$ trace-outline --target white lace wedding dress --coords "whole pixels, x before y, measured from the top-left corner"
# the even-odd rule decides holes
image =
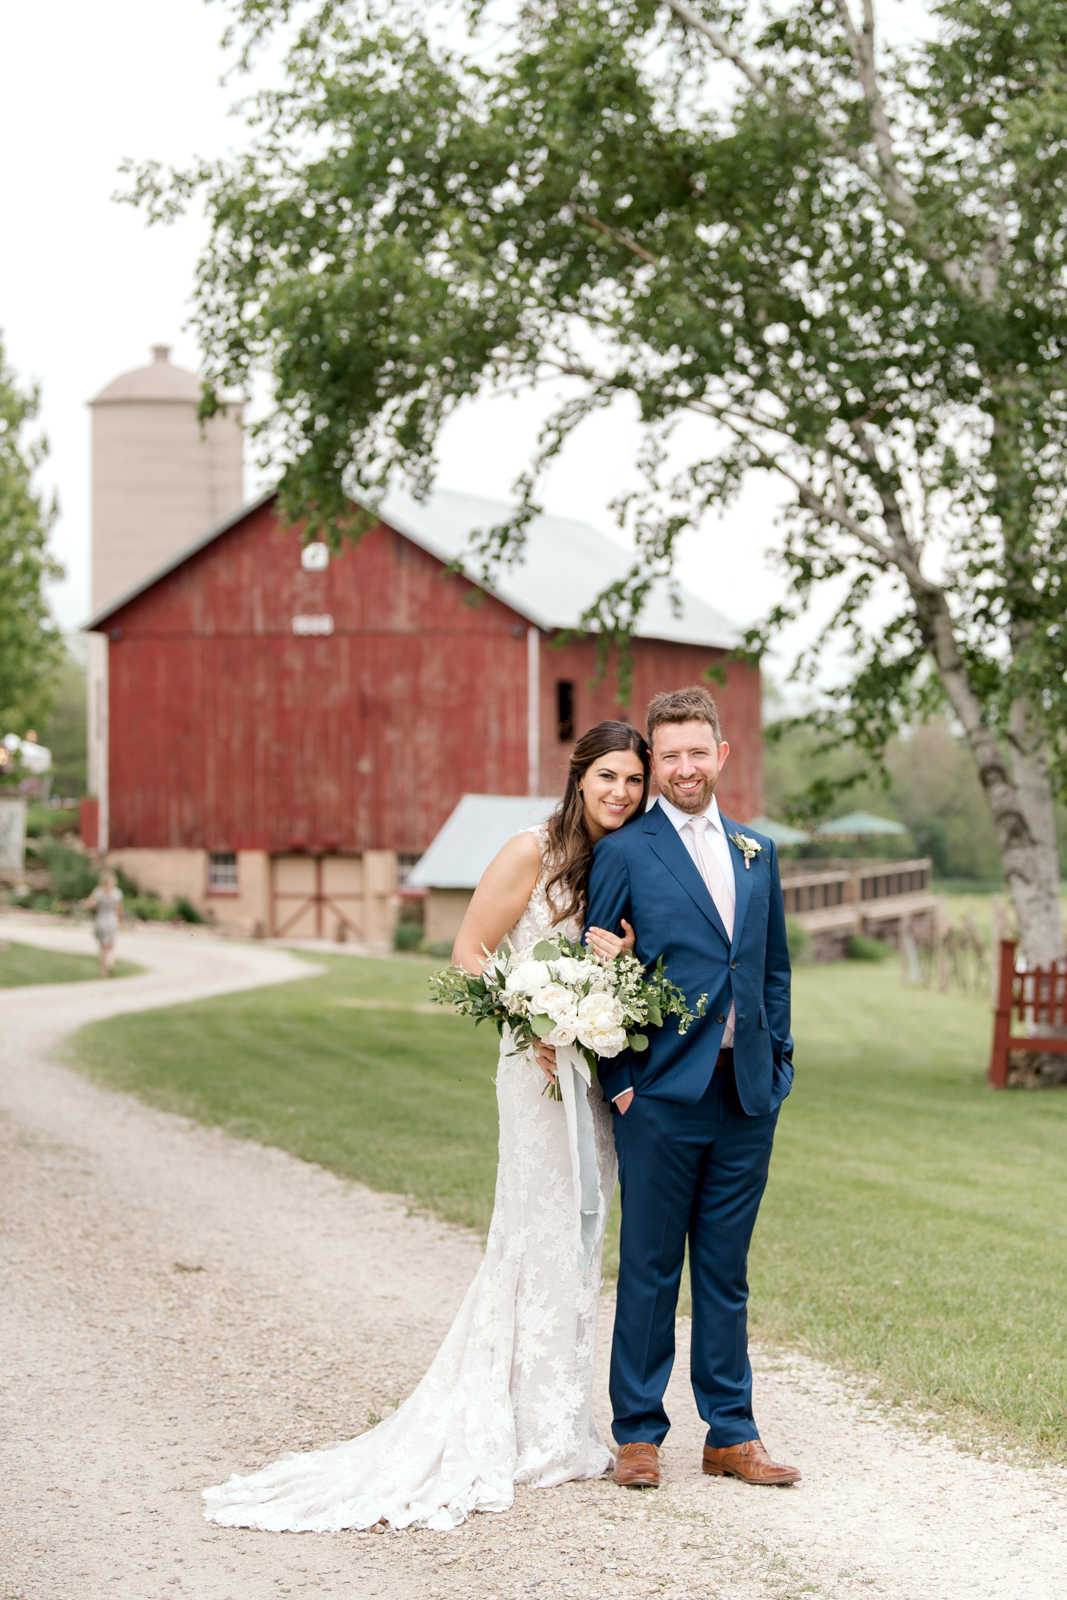
[[[297,1532],[368,1528],[383,1519],[396,1528],[452,1529],[474,1511],[505,1512],[512,1504],[515,1483],[538,1488],[601,1475],[613,1460],[593,1416],[592,1398],[602,1245],[607,1211],[617,1175],[610,1113],[596,1080],[588,1092],[594,1125],[599,1183],[599,1213],[591,1264],[581,1272],[575,1242],[574,1180],[563,1105],[542,1094],[545,1080],[528,1055],[508,1056],[512,1044],[505,1034],[498,1065],[499,1157],[494,1210],[483,1262],[437,1356],[420,1384],[396,1412],[367,1433],[341,1445],[307,1454],[289,1454],[255,1474],[205,1491],[206,1518],[222,1525]],[[508,936],[516,950],[527,949],[553,930],[542,874],[526,909]],[[565,923],[560,930],[576,938],[580,930]]]

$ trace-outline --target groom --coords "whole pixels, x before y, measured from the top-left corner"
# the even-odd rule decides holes
[[[670,1425],[662,1402],[675,1355],[675,1311],[688,1235],[693,1306],[691,1376],[698,1410],[708,1427],[702,1470],[756,1484],[793,1484],[801,1474],[770,1461],[753,1419],[747,1340],[747,1251],[766,1181],[779,1106],[791,1087],[790,974],[782,896],[774,844],[720,815],[713,792],[729,747],[721,738],[715,701],[703,687],[693,687],[657,696],[649,706],[647,731],[660,798],[643,817],[603,838],[595,847],[586,925],[619,931],[624,917],[636,929],[636,954],[647,965],[663,955],[667,974],[692,1004],[706,992],[707,1012],[680,1038],[675,1021],[651,1032],[647,1052],[625,1054],[602,1065],[598,1078],[613,1108],[622,1200],[621,1255],[610,1384],[618,1452],[614,1480],[630,1487],[659,1485],[658,1448]]]

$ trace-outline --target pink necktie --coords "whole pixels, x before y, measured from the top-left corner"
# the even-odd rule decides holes
[[[734,917],[734,897],[723,869],[716,857],[706,837],[710,822],[708,816],[691,817],[684,826],[691,829],[695,843],[697,864],[731,942],[733,937]],[[724,1035],[724,1042],[732,1042],[735,1020],[735,1006],[731,1003]]]

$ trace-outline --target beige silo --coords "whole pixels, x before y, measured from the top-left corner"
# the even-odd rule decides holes
[[[202,424],[197,416],[202,384],[197,375],[169,363],[169,346],[156,346],[152,363],[116,378],[92,400],[92,607],[94,614],[117,599],[243,504],[243,439],[239,404]]]
[[[92,400],[92,611],[94,615],[120,598],[242,506],[244,497],[242,407],[234,403],[204,424],[197,418],[202,386],[198,375],[170,364],[170,347],[154,346],[152,363],[116,378]],[[107,637],[92,632],[88,660],[89,787],[99,797],[101,848],[106,848],[108,831],[107,692]]]

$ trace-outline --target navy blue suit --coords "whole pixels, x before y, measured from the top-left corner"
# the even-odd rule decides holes
[[[747,1251],[767,1176],[778,1110],[791,1085],[790,968],[777,859],[773,842],[722,816],[726,836],[744,830],[763,847],[746,870],[743,853],[731,842],[735,881],[734,938],[729,939],[705,883],[667,814],[658,806],[597,843],[590,880],[587,923],[621,933],[622,917],[635,927],[637,956],[647,966],[663,955],[667,973],[693,1003],[706,992],[707,1013],[680,1038],[674,1017],[649,1033],[649,1049],[603,1062],[599,1078],[608,1100],[633,1087],[630,1109],[614,1118],[622,1197],[620,1272],[610,1380],[616,1440],[661,1442],[670,1425],[662,1401],[673,1363],[676,1302],[688,1235],[693,1305],[692,1382],[699,1412],[708,1425],[707,1444],[720,1449],[759,1436],[752,1414],[747,1338]],[[733,1066],[715,1067],[731,1002],[736,1006]]]

